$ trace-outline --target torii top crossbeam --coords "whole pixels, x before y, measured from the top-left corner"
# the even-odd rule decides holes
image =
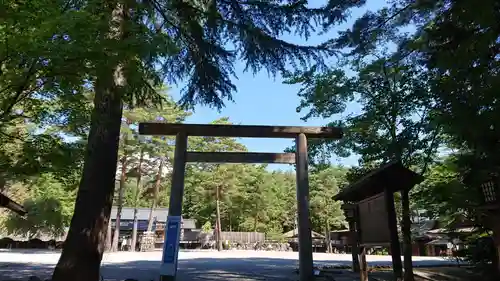
[[[142,135],[175,135],[182,132],[189,136],[227,137],[241,137],[264,138],[296,138],[298,134],[305,134],[307,138],[321,138],[338,139],[342,138],[342,129],[337,127],[315,127],[293,126],[272,126],[250,125],[236,125],[214,124],[190,124],[168,123],[139,123],[139,133]]]

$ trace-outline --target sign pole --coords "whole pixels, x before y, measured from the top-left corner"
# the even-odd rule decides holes
[[[388,218],[388,225],[390,232],[390,246],[393,265],[393,270],[396,280],[400,280],[403,275],[403,268],[401,256],[401,250],[398,232],[397,223],[397,219],[394,201],[394,195],[392,190],[386,188],[384,192],[386,207]]]
[[[181,225],[182,203],[183,199],[184,183],[186,159],[187,139],[187,135],[181,132],[177,134],[176,138],[175,147],[173,171],[172,175],[170,201],[169,206],[169,212],[165,229],[165,235],[161,267],[160,270],[160,281],[175,281],[176,277],[177,269],[180,233]]]

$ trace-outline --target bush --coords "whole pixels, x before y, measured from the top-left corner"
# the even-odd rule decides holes
[[[468,238],[465,248],[460,250],[456,251],[455,256],[473,265],[475,269],[486,274],[488,274],[495,271],[496,261],[497,258],[494,243],[491,237],[472,236]]]

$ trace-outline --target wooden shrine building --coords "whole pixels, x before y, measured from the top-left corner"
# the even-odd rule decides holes
[[[365,251],[365,247],[378,246],[389,246],[392,259],[394,273],[397,280],[402,277],[403,267],[401,257],[401,252],[400,241],[398,236],[397,221],[394,200],[394,192],[405,190],[409,190],[415,185],[423,181],[423,177],[406,168],[399,162],[391,162],[383,166],[370,172],[359,180],[341,191],[333,199],[344,201],[344,209],[351,233],[351,242],[353,246],[353,270],[361,272],[361,281],[368,280],[367,273]]]

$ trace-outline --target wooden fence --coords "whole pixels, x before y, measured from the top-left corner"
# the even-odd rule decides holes
[[[226,240],[236,243],[236,242],[243,243],[247,243],[264,242],[265,240],[265,233],[255,232],[221,232],[221,237],[223,241]]]

